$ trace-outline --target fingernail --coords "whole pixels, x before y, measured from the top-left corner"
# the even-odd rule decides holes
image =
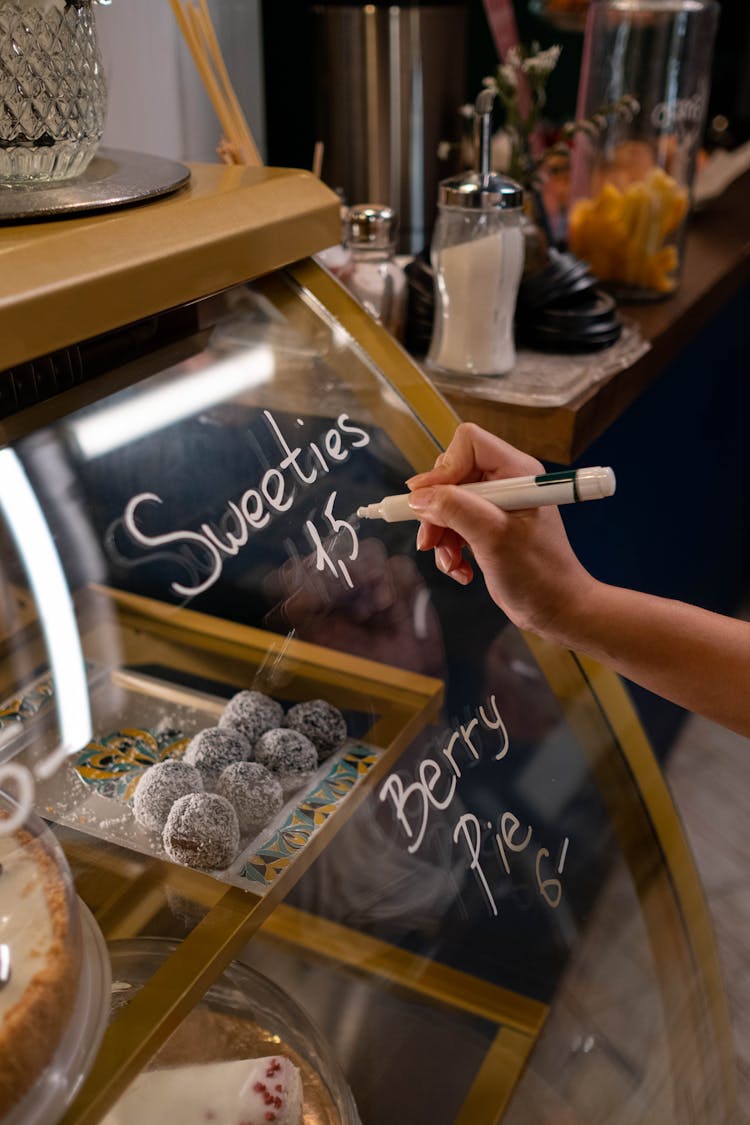
[[[450,573],[450,577],[452,578],[461,585],[468,585],[472,577],[471,573],[463,565]]]
[[[417,550],[421,551],[426,549],[427,531],[424,524],[420,524],[416,539],[416,546]]]
[[[416,511],[420,511],[428,508],[433,500],[435,492],[434,488],[426,487],[428,488],[419,489],[411,494],[408,501],[409,507]]]
[[[449,574],[453,565],[454,555],[445,547],[439,546],[435,548],[435,559],[437,567],[445,574]]]

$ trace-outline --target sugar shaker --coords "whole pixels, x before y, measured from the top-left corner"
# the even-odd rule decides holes
[[[510,371],[515,361],[513,321],[524,258],[524,240],[521,226],[523,191],[519,184],[489,170],[493,92],[485,90],[478,96],[476,110],[480,128],[480,170],[441,181],[438,193],[438,214],[431,246],[431,258],[435,279],[435,320],[427,359],[428,367],[452,373],[478,375],[501,375]]]

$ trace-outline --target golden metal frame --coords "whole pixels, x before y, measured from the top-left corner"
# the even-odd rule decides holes
[[[156,312],[260,275],[337,241],[339,203],[305,173],[196,168],[189,192],[102,221],[93,218],[0,231],[0,261],[8,285],[0,290],[0,333],[6,367]],[[705,1057],[716,1061],[727,1107],[732,1104],[732,1053],[723,990],[700,884],[668,793],[624,689],[614,674],[529,638],[530,646],[584,745],[592,750],[592,766],[607,801],[644,908],[667,1013],[683,972],[689,972],[699,985],[686,1028],[670,1027],[678,1051],[683,1044],[682,1032],[705,1048],[706,1033],[716,1041]],[[278,903],[283,890],[272,890],[261,902],[251,893],[230,889],[212,904],[207,894],[208,913],[170,959],[109,1028],[92,1074],[63,1119],[65,1125],[93,1125],[262,923],[288,941],[293,917]],[[459,419],[404,351],[381,330],[339,284],[309,259],[288,269],[295,283],[338,320],[358,346],[364,359],[387,373],[390,391],[405,404],[402,412],[367,391],[367,408],[383,419],[396,443],[408,449],[415,468],[427,468],[436,452],[448,443]],[[466,1101],[459,1125],[497,1121],[544,1021],[541,1010],[525,1025],[506,1016],[520,1000],[509,995],[507,1009],[498,997],[493,1009],[502,1026]],[[251,632],[227,623],[223,636],[201,634],[201,615],[165,607],[162,618],[151,608],[159,658],[205,671],[206,658],[183,650],[186,631],[197,630],[215,673],[242,665],[261,643]],[[147,866],[130,888],[124,880],[100,906],[100,917],[110,935],[133,933],[158,905],[162,879],[186,878]],[[466,1005],[473,989],[488,989],[483,983],[459,986],[435,967],[423,967],[436,1001]],[[413,965],[402,964],[400,950],[370,950],[375,972],[413,988]],[[136,598],[121,597],[117,606],[123,637],[134,645],[132,625],[145,609]],[[343,657],[328,672],[344,696],[361,670],[355,658]],[[352,962],[362,951],[362,934],[337,933],[336,951],[342,962]],[[656,872],[666,872],[665,893],[654,906],[646,891]],[[313,657],[300,645],[296,655],[303,673]],[[405,724],[397,749],[408,744],[417,726]],[[396,694],[403,686],[405,673],[397,672],[388,688]],[[608,725],[611,738],[602,758],[602,729]],[[378,736],[387,738],[394,733],[386,721]],[[618,784],[626,776],[627,801]],[[412,687],[406,687],[400,702],[405,705]]]
[[[691,1097],[678,1080],[678,1075],[701,1073],[699,1084],[716,1117],[711,1119],[733,1121],[736,1114],[736,1074],[731,1029],[724,987],[709,915],[698,874],[667,785],[621,679],[588,657],[577,656],[529,634],[525,638],[545,674],[586,754],[638,895],[659,985],[672,1063],[675,1103],[686,1120],[694,1120],[695,1105],[684,1100]]]
[[[340,200],[311,173],[293,169],[193,164],[187,188],[144,206],[116,209],[107,214],[4,226],[0,231],[0,334],[3,370],[42,355],[265,274],[340,241]]]

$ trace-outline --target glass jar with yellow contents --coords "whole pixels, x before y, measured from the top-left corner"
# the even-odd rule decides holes
[[[577,117],[598,120],[601,127],[577,135],[574,153],[568,231],[570,250],[589,262],[593,272],[613,289],[620,299],[651,300],[669,296],[679,285],[685,224],[708,100],[713,43],[718,11],[716,0],[593,0],[587,19]],[[614,111],[627,95],[637,101],[637,111],[631,116]]]

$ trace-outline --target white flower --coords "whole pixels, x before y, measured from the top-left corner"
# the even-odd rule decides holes
[[[521,65],[524,72],[530,75],[537,75],[541,77],[546,77],[555,69],[561,52],[561,47],[557,44],[547,49],[525,59]]]
[[[441,161],[445,161],[450,157],[452,146],[449,141],[444,140],[439,143],[437,150],[437,158]]]
[[[512,152],[512,143],[511,138],[508,132],[504,130],[499,130],[492,136],[491,147],[491,160],[493,169],[500,172],[507,173],[510,167]]]
[[[501,82],[510,90],[516,90],[518,83],[518,73],[516,68],[506,63],[499,67],[499,74]]]
[[[512,45],[506,54],[505,63],[509,66],[516,68],[520,67],[522,63],[520,48],[518,45]]]

